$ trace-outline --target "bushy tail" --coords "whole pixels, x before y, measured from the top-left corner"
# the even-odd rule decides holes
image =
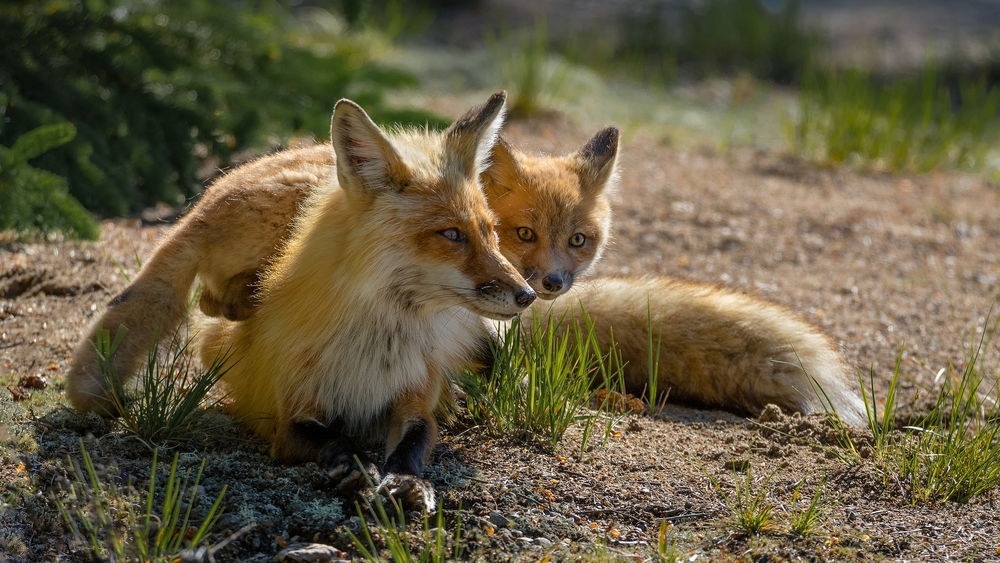
[[[809,414],[835,410],[844,422],[855,427],[865,425],[864,404],[849,381],[847,365],[828,338],[815,328],[780,306],[710,285],[685,283],[667,278],[594,280],[580,285],[550,304],[537,304],[522,316],[523,323],[542,322],[551,314],[560,320],[593,323],[594,333],[604,351],[616,346],[623,359],[627,391],[638,396],[648,393],[651,373],[655,375],[658,393],[668,392],[671,400],[693,403],[755,416],[768,404],[776,404],[785,411]],[[655,365],[650,365],[650,346],[659,353]]]
[[[848,377],[846,365],[830,376],[825,377],[808,374],[813,384],[810,392],[804,396],[798,406],[798,410],[806,414],[817,413],[835,413],[846,425],[854,427],[865,427],[868,423],[864,401],[860,395],[848,381]]]
[[[188,298],[199,267],[199,254],[193,245],[178,239],[182,230],[175,228],[142,269],[134,281],[123,291],[110,301],[106,310],[93,324],[75,350],[67,379],[67,394],[70,402],[76,409],[86,412],[93,411],[110,415],[116,414],[109,396],[107,377],[118,377],[123,384],[132,378],[160,337],[172,335],[186,316]],[[103,366],[94,345],[103,330],[118,344]]]

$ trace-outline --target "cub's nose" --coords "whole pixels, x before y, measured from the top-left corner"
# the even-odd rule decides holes
[[[564,282],[563,278],[558,274],[550,274],[543,279],[543,286],[547,291],[554,292],[558,292],[563,288]]]
[[[515,301],[519,307],[526,307],[532,303],[535,300],[536,296],[535,292],[529,288],[527,288],[518,292],[515,296]]]

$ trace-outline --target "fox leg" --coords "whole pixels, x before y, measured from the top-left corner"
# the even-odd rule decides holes
[[[326,426],[313,418],[290,422],[282,431],[280,427],[272,444],[272,456],[285,463],[299,463],[307,461],[314,461],[329,469],[328,475],[336,491],[343,496],[351,496],[367,486],[369,482],[379,482],[379,473],[377,468],[347,435],[342,433],[342,425],[336,420]]]
[[[256,296],[261,272],[258,268],[244,271],[228,279],[220,295],[216,294],[208,285],[204,286],[199,301],[199,307],[203,313],[211,317],[217,317],[222,316],[231,321],[239,321],[249,319],[257,305]]]
[[[436,509],[435,493],[432,485],[421,477],[427,459],[436,442],[438,430],[433,411],[442,391],[446,386],[431,384],[426,389],[404,394],[393,404],[386,447],[386,459],[383,469],[384,476],[379,484],[377,493],[397,500],[406,508],[433,513]]]
[[[94,411],[104,415],[117,415],[118,404],[111,395],[108,378],[117,377],[122,385],[129,380],[147,357],[158,338],[171,336],[186,316],[187,297],[195,277],[198,264],[198,252],[195,244],[175,234],[161,246],[132,283],[109,303],[105,312],[91,327],[87,335],[77,346],[67,378],[67,395],[72,405],[80,411]],[[95,344],[102,331],[107,331],[113,342],[117,340],[118,346],[106,360],[106,364],[99,359]]]

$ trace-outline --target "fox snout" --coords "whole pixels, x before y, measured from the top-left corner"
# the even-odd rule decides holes
[[[536,293],[538,298],[545,300],[552,300],[564,294],[572,287],[574,280],[573,272],[567,271],[551,271],[545,272],[535,268],[531,268],[524,272],[524,276],[529,282]]]
[[[479,308],[479,314],[499,320],[507,320],[529,306],[536,298],[536,292],[528,285],[512,285],[500,280],[491,280],[475,286],[476,292],[480,301],[484,303],[485,308]]]
[[[515,294],[515,301],[520,307],[524,308],[530,305],[536,298],[536,294],[529,287],[519,291],[519,292]]]
[[[564,284],[564,280],[562,276],[557,273],[547,275],[543,278],[542,283],[545,290],[553,293],[557,293],[562,291]]]

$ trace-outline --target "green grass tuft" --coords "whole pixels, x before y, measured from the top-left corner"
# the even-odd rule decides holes
[[[61,496],[53,500],[75,540],[83,545],[86,552],[95,559],[150,561],[157,560],[173,560],[206,542],[220,514],[221,505],[226,491],[225,486],[197,524],[192,512],[197,505],[199,485],[205,463],[204,459],[193,479],[189,472],[183,473],[178,470],[179,454],[175,454],[165,480],[165,491],[157,490],[157,454],[155,449],[151,465],[148,489],[143,495],[130,486],[122,491],[114,485],[102,483],[92,458],[81,443],[82,466],[70,461],[75,477]]]
[[[676,538],[671,537],[670,531],[674,527],[665,520],[660,522],[657,535],[656,556],[656,560],[662,563],[675,563],[680,560],[681,556],[680,548],[678,548]]]
[[[824,503],[823,491],[826,483],[826,477],[818,484],[807,506],[804,510],[793,513],[790,518],[789,525],[790,530],[797,535],[804,536],[810,535],[816,532],[820,525],[823,517],[832,508]],[[795,492],[795,496],[800,498],[802,483],[800,483]]]
[[[412,535],[407,529],[406,516],[399,502],[391,497],[383,499],[379,494],[372,494],[364,508],[360,503],[354,503],[359,520],[359,535],[348,530],[348,536],[356,549],[366,561],[381,561],[434,563],[463,560],[461,519],[456,519],[453,531],[449,533],[444,516],[444,509],[439,509],[433,519],[433,528],[430,514],[423,514],[421,532]],[[369,487],[375,488],[369,477]]]
[[[128,432],[151,445],[186,441],[213,429],[204,423],[205,410],[217,406],[225,396],[210,396],[211,391],[228,370],[226,354],[216,359],[205,369],[199,369],[188,349],[191,340],[182,338],[177,331],[164,346],[161,356],[159,341],[151,347],[146,364],[136,378],[136,386],[125,386],[110,361],[121,341],[127,334],[127,330],[120,330],[113,340],[107,331],[99,332],[94,343],[102,375],[114,409],[119,414],[115,422]]]
[[[899,428],[896,422],[898,418],[897,392],[901,378],[902,352],[898,356],[887,390],[884,405],[879,413],[872,374],[867,389],[862,381],[862,395],[868,415],[872,460],[883,473],[886,483],[899,483],[912,503],[951,501],[962,503],[996,488],[1000,483],[1000,411],[996,401],[996,386],[983,392],[984,376],[980,353],[992,340],[999,318],[993,318],[992,310],[987,318],[993,320],[984,328],[978,341],[973,345],[961,371],[942,370],[945,379],[929,411],[915,423]],[[859,452],[862,446],[844,430],[840,435],[851,452]]]
[[[773,530],[776,524],[775,519],[775,504],[768,499],[768,488],[771,476],[764,479],[760,482],[756,482],[752,476],[752,472],[748,469],[740,479],[734,472],[733,481],[733,491],[729,493],[725,492],[720,484],[713,479],[713,485],[723,501],[730,515],[730,523],[738,532],[749,535],[756,535]]]
[[[468,410],[476,422],[483,425],[494,435],[525,438],[539,438],[553,450],[568,426],[583,417],[588,436],[595,419],[603,414],[598,411],[582,414],[591,397],[591,385],[596,377],[610,390],[620,390],[623,385],[620,359],[616,362],[613,354],[602,355],[593,332],[593,323],[588,319],[582,323],[567,323],[563,326],[560,321],[550,316],[543,321],[525,328],[517,318],[500,335],[500,342],[494,346],[494,363],[490,373],[481,378],[470,374],[462,382],[468,394]]]
[[[980,392],[984,379],[980,363],[982,349],[995,330],[995,325],[985,329],[977,346],[973,348],[963,370],[959,373],[952,372],[948,374],[936,401],[931,410],[917,425],[904,427],[902,436],[882,454],[909,487],[910,497],[913,502],[953,501],[963,503],[1000,485],[1000,415],[995,399],[995,386],[986,393]]]

